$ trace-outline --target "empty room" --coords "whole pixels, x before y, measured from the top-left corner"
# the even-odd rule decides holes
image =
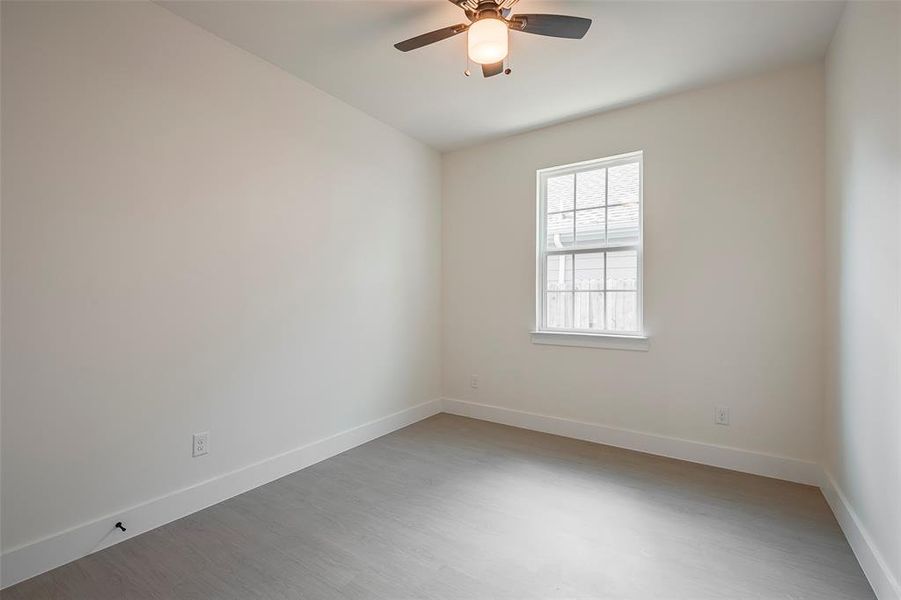
[[[901,0],[0,0],[0,597],[4,600],[713,600],[901,600]]]

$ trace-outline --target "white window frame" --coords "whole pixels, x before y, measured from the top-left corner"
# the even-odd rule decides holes
[[[643,307],[643,254],[644,176],[643,151],[637,151],[604,158],[537,170],[536,176],[537,199],[536,222],[536,262],[535,327],[531,334],[533,343],[570,346],[579,346],[639,350],[648,350],[648,338],[644,330]],[[582,248],[572,248],[556,251],[546,249],[546,183],[549,178],[636,162],[639,167],[639,235],[637,243],[617,246],[598,246]],[[545,282],[548,256],[558,254],[576,254],[597,252],[599,250],[609,251],[624,250],[635,250],[637,254],[637,331],[631,332],[592,329],[562,328],[549,328],[545,324],[547,294],[545,288]],[[605,212],[608,207],[605,195]]]

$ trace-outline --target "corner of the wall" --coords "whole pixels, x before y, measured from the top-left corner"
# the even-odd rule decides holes
[[[828,469],[823,467],[821,491],[833,512],[876,596],[880,600],[901,600],[901,587],[897,576],[886,561],[860,519],[851,503]]]

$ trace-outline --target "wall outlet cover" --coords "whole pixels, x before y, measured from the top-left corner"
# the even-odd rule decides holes
[[[715,408],[714,423],[720,425],[729,425],[729,411],[728,407],[721,406],[717,406]]]
[[[193,434],[193,449],[192,456],[196,457],[208,454],[209,450],[209,432],[202,432]]]

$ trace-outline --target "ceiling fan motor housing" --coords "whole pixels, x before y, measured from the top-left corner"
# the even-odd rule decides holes
[[[515,4],[516,0],[503,0],[499,2],[492,0],[472,0],[467,2],[462,2],[458,4],[464,11],[468,19],[472,22],[485,18],[497,18],[505,21],[510,14],[512,5]]]
[[[499,5],[492,0],[480,0],[476,14],[476,21],[485,18],[503,18]]]

